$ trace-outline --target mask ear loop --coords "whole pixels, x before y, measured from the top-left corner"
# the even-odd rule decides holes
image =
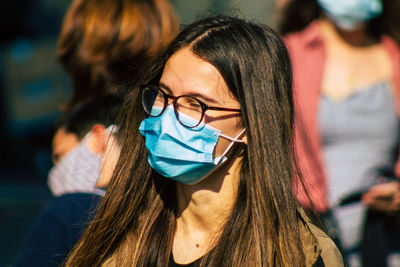
[[[215,157],[214,164],[217,165],[224,162],[227,158],[225,156],[229,151],[234,144],[234,143],[238,142],[239,143],[244,143],[244,141],[238,138],[242,136],[246,129],[244,127],[235,138],[230,137],[220,133],[219,136],[220,136],[229,140],[232,141],[227,148],[222,154],[222,155],[216,158]]]
[[[116,134],[118,130],[118,126],[114,124],[112,124],[108,126],[105,131],[106,132],[109,134]]]
[[[224,138],[229,140],[233,142],[237,142],[244,143],[244,141],[240,139],[238,139],[245,131],[247,129],[243,128],[236,137],[233,138],[228,136],[221,133],[218,134],[219,136],[224,137]]]

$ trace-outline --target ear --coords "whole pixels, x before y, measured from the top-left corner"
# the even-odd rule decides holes
[[[96,124],[91,128],[90,133],[91,133],[88,140],[87,141],[87,145],[91,151],[95,154],[99,154],[104,152],[106,143],[106,137],[107,139],[106,133],[106,129],[104,125],[100,124]]]

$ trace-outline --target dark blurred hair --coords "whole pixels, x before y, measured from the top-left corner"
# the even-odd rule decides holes
[[[89,99],[81,103],[76,105],[69,110],[65,111],[56,122],[54,126],[54,131],[64,128],[66,132],[75,134],[80,141],[88,133],[95,124],[101,124],[107,127],[113,124],[115,125],[124,100],[120,96],[114,95],[105,95],[96,99]]]
[[[144,84],[158,82],[168,59],[177,51],[184,48],[190,49],[195,55],[216,67],[230,89],[240,102],[242,118],[249,144],[244,148],[244,156],[238,192],[232,212],[218,237],[214,248],[200,260],[202,266],[305,266],[304,255],[301,246],[297,211],[298,203],[292,192],[293,153],[292,148],[293,124],[292,86],[291,68],[288,53],[282,41],[270,28],[231,17],[212,17],[195,22],[182,31],[148,72],[148,76],[143,79]],[[175,182],[165,178],[153,171],[147,161],[147,152],[143,138],[138,131],[139,124],[145,117],[141,104],[140,90],[133,90],[130,95],[126,111],[126,131],[124,135],[125,144],[105,198],[96,217],[74,249],[66,265],[71,266],[98,266],[111,256],[117,266],[167,266],[171,252],[176,223],[176,209]]]
[[[321,10],[318,5],[316,0],[289,0],[288,4],[283,8],[278,28],[281,34],[287,34],[293,32],[300,31],[306,27],[309,23],[318,18],[321,14]],[[381,15],[369,22],[368,29],[373,37],[380,38],[383,33],[390,36],[400,44],[400,18],[399,14],[400,10],[400,0],[382,0],[383,6],[383,11]]]
[[[88,97],[95,97],[108,92],[117,92],[126,88],[122,83],[127,80],[134,80],[143,64],[152,56],[158,53],[174,38],[178,31],[178,21],[172,6],[168,0],[74,0],[66,13],[58,42],[57,55],[59,60],[72,79],[74,90],[69,105],[70,107]]]

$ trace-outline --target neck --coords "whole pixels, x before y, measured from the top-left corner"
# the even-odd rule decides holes
[[[344,43],[351,46],[360,47],[368,46],[376,43],[376,40],[368,33],[366,24],[361,24],[356,28],[351,30],[347,30],[341,29],[335,26],[332,22],[325,18],[320,19],[320,28],[323,35],[327,39],[332,42],[340,43]]]
[[[177,234],[182,234],[184,235],[199,232],[203,233],[203,236],[218,234],[221,230],[230,215],[236,199],[240,176],[240,172],[242,161],[242,157],[235,157],[231,160],[229,160],[222,166],[208,177],[196,184],[192,185],[188,185],[177,183],[177,197],[178,207],[177,230]]]

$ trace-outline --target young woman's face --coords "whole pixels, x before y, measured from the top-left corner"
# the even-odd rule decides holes
[[[223,107],[236,109],[240,109],[240,105],[228,88],[223,78],[215,67],[192,53],[189,48],[183,48],[171,56],[166,64],[161,78],[159,83],[170,89],[167,93],[174,96],[189,95],[194,97],[210,106]],[[222,133],[231,137],[235,137],[243,128],[241,121],[240,112],[223,111],[207,110],[202,121],[222,132]],[[219,139],[214,152],[214,156],[217,157],[223,153],[231,141],[219,137]]]

